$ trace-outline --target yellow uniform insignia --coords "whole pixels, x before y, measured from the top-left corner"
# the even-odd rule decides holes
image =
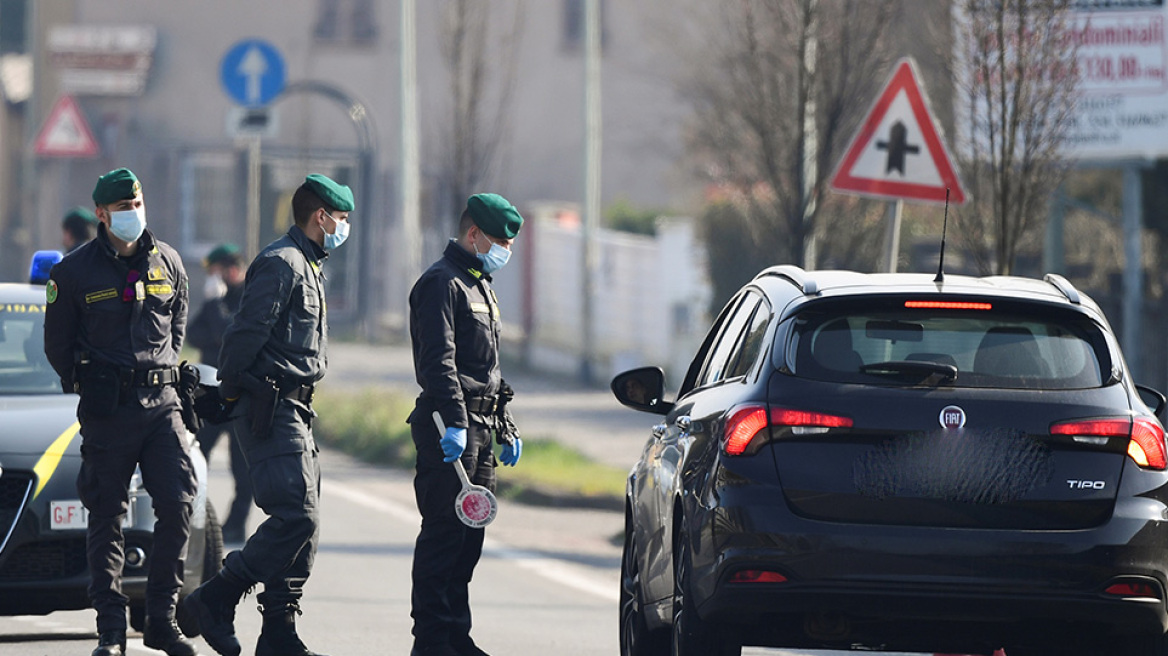
[[[166,280],[166,276],[165,272],[162,267],[152,267],[148,272],[148,280],[153,281],[159,281]]]
[[[113,288],[102,290],[86,294],[85,299],[86,303],[90,304],[105,300],[118,298],[119,295],[117,290]]]

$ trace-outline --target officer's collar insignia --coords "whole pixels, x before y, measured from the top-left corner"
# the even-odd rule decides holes
[[[484,275],[480,270],[473,268],[468,268],[467,270],[474,278],[479,279]]]
[[[47,302],[51,304],[56,301],[59,292],[57,284],[55,281],[50,279],[46,285],[46,296]]]

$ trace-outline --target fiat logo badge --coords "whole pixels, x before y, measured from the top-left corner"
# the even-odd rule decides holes
[[[939,416],[939,421],[942,427],[947,430],[958,430],[963,428],[966,422],[966,415],[964,410],[960,406],[950,405],[942,409]]]

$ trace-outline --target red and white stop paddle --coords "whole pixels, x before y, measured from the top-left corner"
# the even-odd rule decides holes
[[[483,486],[472,484],[469,479],[461,460],[456,458],[452,463],[461,482],[462,488],[454,503],[455,512],[461,522],[466,525],[473,528],[481,528],[487,526],[495,519],[498,507],[496,498],[490,490]],[[439,412],[434,410],[433,417],[440,436],[445,434],[446,428]]]

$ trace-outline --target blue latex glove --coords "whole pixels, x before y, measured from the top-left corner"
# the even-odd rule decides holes
[[[467,431],[465,428],[447,427],[440,441],[441,448],[445,456],[444,461],[448,463],[453,461],[459,458],[465,449],[467,440]]]
[[[504,443],[501,455],[499,459],[505,465],[514,467],[521,457],[522,447],[522,440],[518,437],[514,437],[511,443]]]

